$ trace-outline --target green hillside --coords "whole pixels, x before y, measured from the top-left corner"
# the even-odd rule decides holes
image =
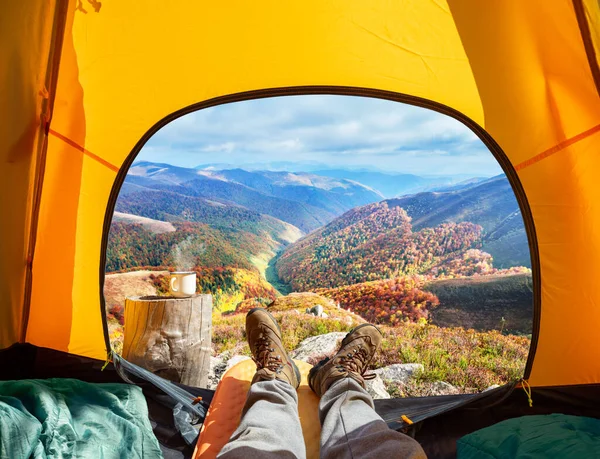
[[[428,227],[432,227],[445,223],[456,223],[467,221],[479,225],[483,228],[482,249],[493,256],[495,267],[506,268],[513,266],[531,266],[528,243],[520,210],[513,191],[506,177],[502,175],[455,191],[421,193],[387,201],[392,206],[396,205],[403,208],[412,219],[413,229],[418,230]]]
[[[533,319],[533,285],[531,273],[499,276],[493,275],[468,278],[441,280],[436,280],[426,283],[423,289],[433,294],[438,298],[440,303],[431,313],[431,323],[441,326],[450,327],[460,326],[480,330],[501,330],[506,333],[531,334]]]
[[[468,275],[491,270],[488,255],[480,251],[468,251],[481,245],[482,227],[467,222],[442,224],[436,227],[413,232],[410,219],[404,209],[389,200],[358,208],[346,213],[321,229],[314,232],[288,247],[278,259],[276,266],[279,277],[291,285],[295,291],[309,290],[317,288],[332,288],[364,282],[391,278],[410,274],[455,275]]]
[[[115,272],[140,267],[171,267],[179,269],[189,269],[195,266],[215,267],[232,266],[248,269],[255,269],[250,259],[254,253],[273,250],[273,242],[248,232],[219,230],[202,223],[180,222],[174,223],[176,232],[156,233],[147,230],[143,225],[120,222],[115,222],[111,226],[107,251],[106,272]]]

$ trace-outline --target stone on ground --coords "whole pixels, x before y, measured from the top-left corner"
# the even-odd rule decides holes
[[[207,388],[210,389],[215,390],[219,383],[222,376],[226,370],[226,361],[228,357],[227,353],[222,353],[215,357],[211,355],[210,362],[210,369],[208,377],[209,382]]]
[[[375,379],[369,380],[365,380],[366,389],[373,399],[387,399],[391,398],[390,394],[387,391],[385,385],[383,381],[378,374]]]
[[[434,396],[447,395],[455,395],[459,393],[459,389],[452,385],[444,381],[437,381],[432,383],[430,387],[430,395]]]
[[[224,373],[236,364],[242,361],[250,359],[248,356],[236,355],[231,356],[230,352],[226,351],[216,356],[211,356],[210,361],[210,369],[208,377],[209,380],[207,388],[214,390],[216,389]]]
[[[238,363],[249,359],[251,358],[247,356],[237,355],[233,355],[227,362],[226,367],[226,371],[233,367],[234,366]]]
[[[385,381],[390,381],[401,384],[406,384],[412,377],[421,372],[424,371],[423,365],[414,363],[410,363],[406,364],[394,364],[374,370],[373,373],[377,374]]]
[[[318,357],[320,358],[334,354],[339,349],[339,343],[346,335],[346,333],[340,332],[333,332],[327,334],[310,337],[301,342],[296,349],[291,353],[291,357],[298,360],[309,361],[313,360]]]

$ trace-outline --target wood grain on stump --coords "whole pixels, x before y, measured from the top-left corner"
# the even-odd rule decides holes
[[[162,297],[152,296],[127,298],[125,303],[123,357],[133,363],[169,380],[197,387],[207,387],[211,353],[212,295],[197,295],[189,298]]]

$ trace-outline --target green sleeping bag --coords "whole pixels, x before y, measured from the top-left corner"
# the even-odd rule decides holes
[[[547,459],[552,458],[571,459],[591,459],[600,458],[600,420],[586,417],[553,414],[545,415],[526,416],[504,421],[462,437],[457,443],[457,459],[513,459],[517,458],[526,459]]]
[[[0,459],[64,459],[88,458],[101,459],[147,459],[162,458],[160,447],[150,425],[146,401],[140,388],[132,385],[115,383],[93,384],[73,379],[36,380],[0,381]]]

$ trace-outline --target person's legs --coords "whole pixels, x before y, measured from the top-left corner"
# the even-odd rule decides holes
[[[246,325],[247,339],[257,367],[257,372],[253,379],[243,411],[240,424],[218,456],[220,458],[238,458],[242,459],[287,457],[292,458],[306,458],[306,451],[298,411],[296,390],[300,382],[300,374],[293,361],[287,354],[281,342],[281,332],[274,318],[265,309],[253,309],[247,314]]]
[[[397,457],[402,458],[426,458],[425,454],[418,442],[406,435],[390,429],[385,421],[375,412],[372,398],[364,388],[356,381],[349,376],[333,383],[321,398],[319,409],[320,420],[322,425],[321,438],[321,458],[373,458],[384,459]]]
[[[275,380],[256,382],[250,388],[239,426],[219,454],[218,458],[277,458],[282,457],[295,458],[305,458],[305,446],[298,414],[297,398],[296,389],[288,383],[275,379]]]
[[[369,324],[365,324],[356,328],[345,337],[337,354],[330,359],[323,360],[312,369],[309,375],[309,383],[312,390],[321,397],[319,412],[322,427],[321,436],[321,457],[326,459],[333,458],[374,458],[381,459],[390,457],[409,458],[426,458],[425,453],[417,442],[404,434],[391,430],[375,411],[372,399],[366,390],[363,376],[369,364],[380,346],[382,338],[377,328]]]

